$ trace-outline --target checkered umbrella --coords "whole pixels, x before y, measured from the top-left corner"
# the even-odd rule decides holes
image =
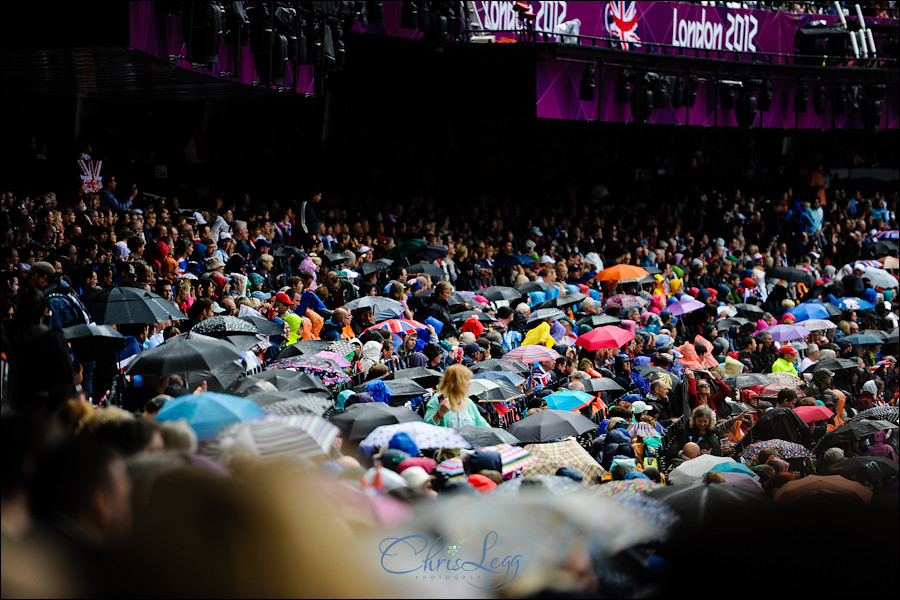
[[[527,476],[539,474],[554,475],[560,467],[569,466],[578,470],[584,476],[583,485],[598,484],[605,473],[604,470],[590,454],[575,440],[567,440],[562,442],[529,444],[524,447],[539,459],[533,464],[523,469],[523,474]]]

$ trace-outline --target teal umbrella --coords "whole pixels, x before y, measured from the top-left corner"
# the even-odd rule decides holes
[[[211,440],[226,426],[250,421],[265,416],[265,411],[253,402],[245,398],[212,392],[205,392],[200,394],[185,395],[169,401],[157,415],[156,419],[160,421],[170,421],[185,419],[194,430],[199,441]]]
[[[544,398],[547,402],[548,408],[557,410],[572,411],[577,410],[585,406],[592,400],[593,396],[585,392],[576,390],[567,390],[554,393],[549,395]]]

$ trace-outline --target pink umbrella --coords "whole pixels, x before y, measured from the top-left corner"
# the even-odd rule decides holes
[[[516,348],[504,355],[500,360],[517,361],[529,364],[546,361],[553,361],[560,357],[558,353],[552,349],[545,346],[535,345],[524,345]]]
[[[588,350],[595,350],[605,348],[619,348],[635,337],[635,334],[623,328],[614,325],[610,325],[596,328],[582,335],[577,338],[575,344]]]
[[[825,420],[834,416],[834,412],[824,406],[817,405],[815,406],[800,406],[793,409],[796,414],[806,423],[812,423],[816,421]]]
[[[351,363],[343,356],[337,353],[328,351],[323,351],[314,355],[314,356],[328,360],[330,360],[339,366],[343,368],[351,366]]]

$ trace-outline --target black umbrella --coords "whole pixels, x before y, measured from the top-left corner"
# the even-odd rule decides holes
[[[475,364],[471,369],[474,373],[478,373],[488,371],[508,371],[515,372],[526,378],[530,376],[531,370],[529,366],[518,361],[498,359],[489,359]]]
[[[190,332],[172,338],[155,348],[140,353],[129,365],[126,374],[131,375],[145,375],[168,376],[173,374],[193,372],[211,372],[224,365],[242,361],[243,354],[229,342],[200,334]]]
[[[334,266],[350,260],[348,256],[342,253],[328,253],[325,255],[325,259],[328,264]]]
[[[410,258],[411,261],[432,261],[446,257],[449,252],[448,247],[443,245],[428,245],[421,247],[411,253]],[[411,272],[408,268],[407,272]]]
[[[885,344],[892,345],[896,347],[900,341],[900,329],[893,329],[888,335],[885,340]]]
[[[877,337],[869,335],[865,335],[860,333],[855,333],[841,339],[855,346],[883,344],[883,340]]]
[[[853,440],[859,440],[880,431],[891,429],[898,429],[897,425],[888,421],[877,419],[866,419],[857,421],[850,421],[840,426],[827,434],[822,440],[817,450],[834,446]]]
[[[508,430],[523,443],[536,443],[547,442],[553,439],[580,435],[589,431],[597,429],[597,424],[579,413],[549,409],[545,409],[527,417],[515,423]]]
[[[859,332],[860,334],[873,336],[878,338],[882,340],[886,340],[888,336],[888,332],[883,330],[877,329],[864,329]]]
[[[427,394],[429,392],[415,381],[407,379],[384,380],[384,385],[391,390],[390,402],[391,406],[401,406],[411,399]]]
[[[354,404],[332,418],[333,424],[339,428],[346,439],[357,442],[363,439],[376,428],[380,426],[413,421],[423,421],[422,417],[417,413],[402,407],[392,407],[380,402]]]
[[[615,392],[624,393],[625,391],[614,379],[606,377],[594,378],[583,380],[579,380],[584,387],[586,392],[595,394],[603,392]]]
[[[719,319],[716,323],[716,329],[719,331],[724,331],[729,329],[733,327],[739,327],[748,323],[749,323],[749,319],[738,317],[733,317],[729,318],[725,318]]]
[[[283,335],[284,332],[283,327],[267,319],[250,315],[239,318],[254,326],[259,333],[266,336],[275,335]]]
[[[106,353],[114,353],[125,348],[125,336],[113,327],[106,325],[95,325],[79,324],[62,329],[65,338],[71,345],[74,352],[80,356],[91,357]]]
[[[814,285],[814,276],[808,271],[801,269],[789,267],[771,267],[766,270],[766,278],[779,279],[791,282],[803,283],[808,286]]]
[[[526,325],[540,322],[548,319],[554,321],[567,316],[561,310],[554,308],[549,308],[545,309],[542,309],[532,312],[530,317],[526,320]]]
[[[424,387],[435,388],[442,377],[442,373],[425,367],[412,367],[414,368],[401,369],[390,373],[383,379],[388,380],[399,380],[404,379],[414,381]]]
[[[138,288],[122,287],[113,287],[104,290],[92,298],[89,308],[91,316],[97,323],[109,325],[118,324],[157,323],[169,320],[183,320],[188,318],[175,305],[156,294]]]
[[[546,309],[563,308],[577,304],[587,297],[589,297],[579,292],[574,293],[570,293],[565,296],[560,296],[535,305],[533,309],[537,310]]]
[[[445,279],[445,272],[438,266],[431,263],[416,263],[407,267],[407,272],[410,274],[415,274],[424,273],[436,279]]]
[[[760,307],[756,305],[747,303],[739,303],[734,306],[743,313],[745,317],[751,320],[757,320],[763,317],[765,311]]]
[[[311,355],[327,350],[331,343],[326,340],[301,340],[285,347],[276,357],[276,360],[304,355],[304,356]]]
[[[676,374],[661,368],[650,365],[639,365],[634,366],[634,370],[644,376],[651,383],[660,379],[665,380],[670,389],[675,387],[680,382],[680,378]]]
[[[555,287],[553,284],[546,282],[539,282],[535,281],[533,282],[528,282],[518,286],[515,289],[522,293],[524,295],[531,292],[540,291],[546,291]]]
[[[817,369],[824,368],[833,372],[837,372],[842,370],[855,369],[858,367],[858,361],[855,359],[829,358],[817,362],[811,365],[804,370],[804,373],[814,373]]]
[[[888,458],[879,456],[855,456],[838,462],[832,465],[827,469],[826,474],[831,475],[840,475],[844,477],[864,484],[869,483],[873,485],[882,484],[892,479],[896,479],[900,473],[900,466],[894,461]]]
[[[470,384],[469,397],[481,402],[505,402],[521,397],[525,395],[522,391],[509,383],[501,380],[491,381],[481,380],[481,384],[476,384],[474,381]],[[472,387],[484,388],[473,393]]]
[[[742,373],[726,377],[723,382],[733,389],[744,389],[748,387],[759,385],[766,385],[771,383],[775,383],[775,380],[763,374],[757,373]]]
[[[515,445],[521,441],[518,438],[505,429],[492,427],[465,426],[457,429],[460,435],[475,448],[504,444]]]
[[[393,260],[384,258],[380,258],[373,261],[364,263],[360,265],[360,270],[363,275],[367,275],[374,272],[387,271],[393,264]]]
[[[881,258],[887,255],[892,256],[898,256],[898,245],[897,241],[889,240],[880,240],[864,246],[862,250],[864,258]]]
[[[508,301],[522,299],[523,294],[514,288],[505,286],[491,286],[478,291],[479,294],[491,301],[507,300]]]
[[[852,421],[873,420],[882,420],[890,422],[896,425],[900,424],[900,409],[896,406],[878,406],[860,412],[849,420]]]
[[[302,392],[328,392],[328,389],[321,380],[311,374],[287,369],[270,369],[247,377],[234,388],[234,394],[241,395],[256,383],[265,381],[275,386],[279,392],[287,392],[291,391]]]
[[[488,313],[481,311],[464,311],[452,315],[451,320],[454,322],[464,322],[469,318],[474,316],[479,322],[486,323],[492,323],[497,321],[497,319]]]
[[[249,351],[261,344],[267,344],[266,339],[258,334],[229,334],[225,335],[213,336],[227,341],[231,343],[241,351]]]
[[[246,397],[268,412],[284,415],[310,413],[320,416],[324,415],[327,410],[333,406],[333,402],[328,394],[307,394],[301,393],[267,392],[252,393]]]
[[[683,526],[689,529],[711,527],[714,522],[717,526],[731,523],[754,520],[761,514],[770,514],[773,510],[773,502],[764,494],[751,492],[728,484],[713,484],[699,483],[695,485],[668,486],[646,492],[645,495],[665,504],[681,517]]]
[[[594,314],[581,318],[576,322],[576,326],[588,325],[593,328],[610,325],[618,325],[621,323],[621,319],[609,315],[601,314]]]

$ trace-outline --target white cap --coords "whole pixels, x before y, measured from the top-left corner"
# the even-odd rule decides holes
[[[225,231],[221,231],[219,235],[219,240],[229,239],[233,239],[231,234]]]
[[[422,486],[431,479],[431,477],[422,466],[412,466],[403,470],[401,474],[407,484],[411,488],[416,488]]]
[[[359,254],[364,254],[368,252],[373,250],[373,248],[369,246],[363,246],[359,248]]]
[[[641,413],[647,410],[647,405],[644,401],[639,400],[631,404],[632,412],[635,413]]]
[[[547,255],[543,255],[540,259],[540,264],[555,264],[556,261],[554,259]]]

